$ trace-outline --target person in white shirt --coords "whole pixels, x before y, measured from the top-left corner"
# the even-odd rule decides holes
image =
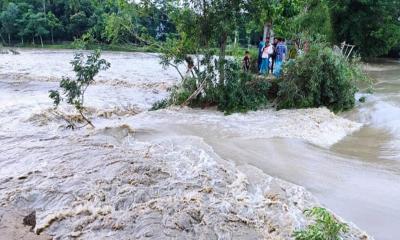
[[[269,72],[269,59],[270,57],[273,53],[273,49],[272,45],[268,42],[267,42],[265,47],[263,48],[262,53],[262,61],[260,69],[260,74],[268,74]]]

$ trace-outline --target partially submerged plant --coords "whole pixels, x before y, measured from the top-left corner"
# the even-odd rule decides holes
[[[54,102],[55,107],[57,108],[61,102],[65,99],[68,104],[73,105],[82,118],[86,123],[84,126],[89,125],[93,127],[95,126],[92,123],[84,114],[85,109],[84,104],[86,90],[87,90],[89,86],[95,82],[94,77],[102,70],[106,70],[110,67],[110,63],[105,60],[100,58],[101,55],[99,50],[98,50],[85,57],[83,53],[76,53],[73,61],[72,59],[71,64],[76,75],[76,79],[72,79],[68,77],[63,77],[60,83],[60,87],[62,90],[62,94],[57,90],[49,90],[49,96]],[[73,129],[77,127],[73,120],[69,120],[64,117],[65,120],[69,123],[68,127]]]
[[[355,94],[357,91],[357,83],[364,80],[365,76],[357,66],[357,60],[349,61],[341,55],[336,53],[329,47],[317,44],[311,47],[308,53],[297,57],[295,61],[290,61],[285,65],[284,72],[282,81],[280,81],[277,101],[277,109],[298,108],[309,108],[325,106],[335,112],[345,111],[354,107],[355,101]]]
[[[230,114],[236,112],[246,112],[251,110],[255,110],[263,108],[268,104],[268,95],[270,83],[264,79],[259,79],[255,76],[242,70],[240,62],[229,59],[224,59],[224,82],[220,82],[219,76],[217,70],[220,64],[220,60],[213,55],[212,52],[206,52],[203,56],[197,57],[197,64],[191,69],[187,75],[182,78],[182,81],[173,87],[169,98],[154,104],[152,110],[156,110],[171,105],[175,105],[195,107],[200,107],[217,106],[218,110],[222,111],[226,114]]]
[[[293,237],[297,240],[340,240],[340,234],[348,232],[348,227],[346,223],[341,223],[330,213],[324,208],[319,207],[315,207],[309,210],[305,210],[305,214],[309,217],[313,217],[315,219],[315,223],[311,225],[307,226],[307,228],[302,230],[298,230],[294,232]]]

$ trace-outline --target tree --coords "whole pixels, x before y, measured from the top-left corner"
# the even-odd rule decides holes
[[[8,43],[11,44],[11,35],[15,33],[16,25],[17,18],[19,14],[19,10],[17,5],[11,2],[11,4],[10,2],[5,10],[6,11],[1,12],[0,17],[1,26],[3,31],[7,34],[8,38]]]
[[[40,12],[32,16],[32,22],[34,22],[35,23],[34,28],[35,36],[40,38],[41,45],[43,48],[43,37],[48,35],[49,34],[48,27],[48,22],[44,13]]]
[[[241,12],[243,9],[245,1],[243,0],[216,0],[212,1],[198,0],[185,0],[182,5],[180,1],[175,1],[176,6],[184,6],[175,8],[174,16],[172,18],[179,29],[178,33],[181,40],[194,42],[194,45],[202,46],[205,48],[210,48],[213,43],[218,46],[219,52],[218,66],[219,78],[219,83],[223,84],[225,80],[225,63],[226,49],[229,37],[233,35],[236,29]],[[193,19],[188,22],[182,22],[188,19],[186,18],[189,14]],[[176,17],[182,15],[184,18]]]
[[[88,27],[88,19],[85,13],[83,12],[78,12],[70,17],[69,31],[71,32],[74,37],[79,37],[85,32]]]
[[[35,44],[35,37],[38,37],[40,40],[42,48],[43,46],[43,37],[49,34],[47,23],[46,16],[45,14],[41,12],[37,13],[34,13],[30,8],[27,13],[24,14],[22,19],[19,21],[19,25],[24,24],[24,29],[22,29],[21,36],[27,35],[31,35],[32,39],[32,44]]]
[[[330,4],[332,11],[332,18],[334,30],[335,40],[338,44],[344,41],[357,46],[359,51],[363,57],[372,57],[387,54],[389,50],[400,43],[400,22],[398,19],[400,15],[400,1],[386,0],[330,0]]]
[[[59,29],[62,27],[60,20],[51,12],[49,12],[48,11],[46,21],[47,19],[47,24],[50,30],[51,38],[52,43],[54,44],[54,30]]]
[[[64,90],[62,95],[58,90],[50,90],[49,96],[53,101],[56,108],[58,107],[61,102],[65,97],[68,104],[73,105],[80,115],[85,122],[89,125],[94,126],[92,123],[84,114],[85,93],[89,86],[95,82],[94,78],[100,71],[109,69],[110,65],[105,59],[101,59],[100,51],[96,51],[86,57],[81,53],[75,54],[74,59],[71,63],[77,79],[72,79],[68,77],[64,77],[60,83],[60,87]],[[75,128],[77,126],[70,120],[65,119],[71,124],[67,127]]]
[[[295,19],[294,25],[296,25],[297,33],[302,33],[314,39],[311,40],[319,39],[318,40],[330,43],[332,42],[333,33],[332,26],[332,22],[331,18],[330,11],[327,1],[323,0],[309,0],[306,4],[302,6],[303,10]]]

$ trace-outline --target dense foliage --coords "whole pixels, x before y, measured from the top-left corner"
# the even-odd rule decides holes
[[[14,43],[19,42],[23,43],[28,40],[34,44],[36,40],[55,41],[72,41],[83,36],[87,39],[94,42],[109,43],[140,43],[141,41],[137,36],[148,36],[158,40],[164,40],[166,34],[174,31],[174,26],[169,23],[165,10],[166,6],[166,1],[156,1],[151,4],[146,4],[147,1],[141,4],[130,3],[124,0],[17,0],[2,0],[0,3],[0,38],[3,43]]]
[[[219,110],[227,114],[235,112],[245,112],[251,110],[256,110],[266,106],[268,102],[268,91],[270,86],[269,82],[262,78],[258,78],[251,74],[242,71],[240,62],[228,59],[224,65],[225,79],[222,83],[218,81],[217,70],[220,65],[219,61],[213,58],[211,54],[206,54],[200,61],[198,68],[194,69],[192,74],[183,78],[181,83],[173,88],[169,99],[157,103],[153,106],[153,110],[165,107],[169,105],[187,105],[193,107],[200,107],[217,106]]]
[[[363,57],[370,57],[383,55],[388,53],[390,49],[395,47],[400,46],[400,1],[386,0],[330,0],[330,6],[332,13],[332,21],[335,34],[333,35],[337,43],[346,41],[357,46],[357,49]]]
[[[286,108],[304,108],[326,106],[336,112],[351,109],[355,102],[356,82],[363,78],[356,64],[349,61],[339,53],[334,52],[331,48],[323,46],[314,45],[307,54],[298,57],[295,61],[289,62],[286,66],[283,77],[284,79],[279,85],[279,89],[277,103],[279,109]]]
[[[272,24],[275,35],[292,39],[302,38],[301,33],[322,39],[333,44],[338,44],[344,41],[357,45],[357,50],[364,57],[376,56],[387,54],[390,49],[400,46],[400,1],[386,0],[237,0],[230,1],[224,0],[205,1],[199,0],[145,0],[139,1],[117,0],[1,0],[0,5],[0,40],[3,44],[30,43],[50,43],[80,39],[93,44],[124,44],[145,45],[163,42],[168,38],[184,37],[188,41],[199,43],[203,47],[217,47],[224,51],[229,43],[245,45],[256,44],[259,36],[263,34],[263,27],[268,23]],[[186,32],[186,36],[182,36],[182,32]],[[222,58],[225,52],[221,51]]]
[[[314,218],[315,222],[314,224],[308,226],[306,229],[297,231],[296,230],[294,234],[295,240],[338,240],[342,239],[339,235],[348,231],[348,227],[345,223],[340,223],[334,216],[325,209],[318,207],[313,208],[313,209],[305,211],[306,215]]]
[[[53,100],[56,107],[65,99],[68,104],[73,105],[80,115],[88,124],[93,126],[92,122],[82,113],[85,109],[84,104],[85,98],[85,94],[89,86],[95,82],[94,78],[100,71],[108,69],[111,65],[105,60],[100,58],[100,51],[96,51],[86,57],[81,53],[75,54],[74,60],[70,62],[76,75],[76,79],[72,79],[68,77],[63,77],[60,83],[60,87],[62,90],[62,94],[57,90],[51,90],[49,96]],[[69,127],[75,127],[71,121]]]

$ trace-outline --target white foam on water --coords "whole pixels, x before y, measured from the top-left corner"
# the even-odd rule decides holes
[[[125,237],[161,239],[208,239],[212,238],[231,239],[289,239],[293,230],[304,226],[310,221],[303,214],[304,209],[319,205],[315,199],[303,188],[272,177],[251,166],[237,167],[233,162],[220,158],[207,143],[199,137],[179,135],[143,141],[135,137],[135,132],[157,126],[176,124],[193,126],[202,125],[226,138],[238,137],[248,139],[285,137],[299,139],[324,147],[328,147],[360,128],[361,124],[337,116],[325,109],[286,110],[282,111],[266,110],[226,116],[214,110],[169,109],[152,112],[146,111],[154,102],[167,96],[167,88],[177,80],[177,75],[171,70],[162,70],[155,55],[135,53],[104,53],[103,57],[110,61],[112,65],[110,70],[99,75],[97,84],[89,88],[87,98],[88,113],[97,128],[85,128],[75,131],[65,130],[63,120],[52,115],[52,102],[47,96],[50,89],[54,89],[62,76],[72,74],[68,63],[72,56],[72,51],[50,51],[22,50],[20,55],[0,57],[0,84],[0,142],[0,205],[23,209],[36,209],[38,218],[37,231],[45,231],[53,236],[61,238],[77,237],[86,239],[112,237],[120,240]],[[364,234],[353,227],[346,239],[356,239]],[[63,105],[59,109],[65,113],[73,114],[73,108]]]

